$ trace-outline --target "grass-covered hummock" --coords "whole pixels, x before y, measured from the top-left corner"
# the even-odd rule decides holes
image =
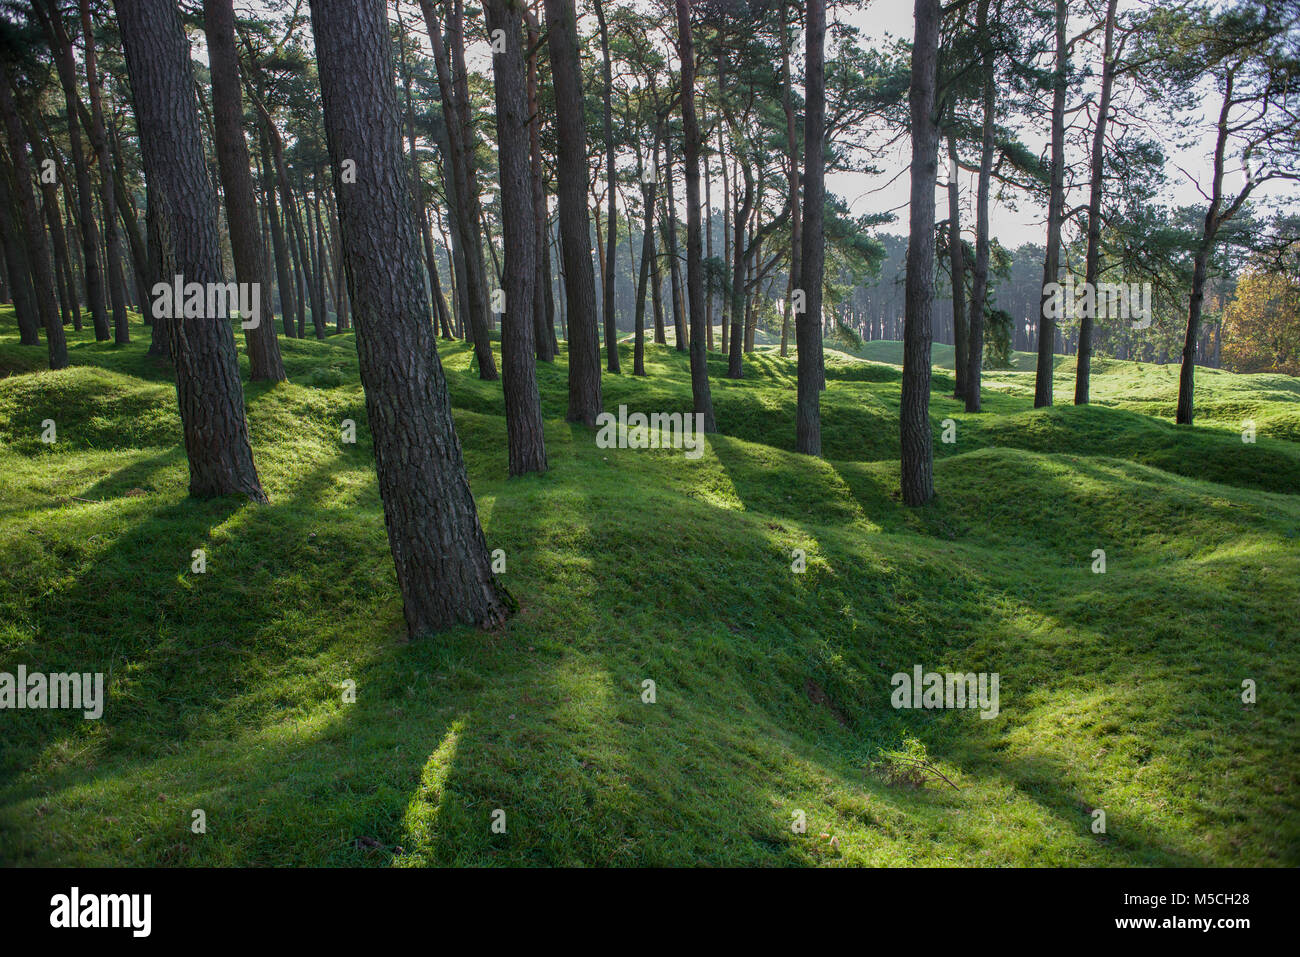
[[[933,380],[937,501],[913,511],[898,502],[898,367],[829,352],[821,461],[794,455],[794,363],[764,349],[747,361],[744,381],[712,380],[720,434],[697,462],[679,452],[597,449],[593,431],[564,423],[565,364],[539,369],[551,472],[507,481],[501,385],[477,380],[464,345],[441,345],[480,516],[520,610],[499,632],[464,630],[407,643],[377,492],[352,336],[282,343],[290,383],[246,386],[254,453],[271,505],[189,499],[170,369],[145,358],[146,329],[125,349],[70,335],[71,369],[44,372],[44,347],[19,347],[11,309],[0,312],[0,671],[105,671],[110,695],[102,721],[56,711],[0,711],[0,864],[566,864],[1179,865],[1300,863],[1300,654],[1300,387],[1295,379],[1198,371],[1198,427],[1172,426],[1177,369],[1096,360],[1093,407],[1032,412],[1032,372],[990,371],[985,414],[965,416],[941,367]],[[1001,712],[893,710],[890,676],[919,664],[929,671],[998,672]],[[687,358],[670,348],[647,346],[648,379],[607,375],[604,402],[647,412],[689,409]],[[1060,359],[1056,395],[1068,401],[1074,362]],[[357,445],[339,441],[345,418],[358,422]],[[193,549],[207,550],[207,574],[190,572]],[[794,548],[807,550],[807,573],[790,572]],[[57,444],[40,442],[43,419],[56,421]],[[1242,680],[1256,682],[1258,703],[1242,704]],[[206,812],[207,833],[191,832],[192,810]],[[946,418],[956,422],[956,443],[938,441]],[[1092,573],[1094,549],[1106,550],[1107,573]],[[506,811],[506,834],[491,832],[494,809]],[[1255,420],[1258,442],[1241,442],[1245,418]],[[794,811],[806,812],[807,833],[791,832]],[[1094,808],[1106,811],[1106,833],[1093,833]],[[643,680],[655,681],[656,703],[642,703]]]

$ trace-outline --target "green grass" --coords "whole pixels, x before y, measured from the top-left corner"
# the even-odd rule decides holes
[[[962,414],[941,368],[933,381],[937,500],[922,510],[900,506],[897,461],[898,367],[829,352],[822,462],[793,454],[794,365],[765,348],[748,358],[743,382],[723,381],[721,357],[710,361],[720,434],[697,462],[677,452],[597,449],[592,431],[564,423],[565,363],[540,369],[551,472],[507,481],[500,385],[477,380],[464,345],[441,346],[481,520],[521,611],[503,627],[407,642],[375,482],[352,336],[282,342],[290,383],[246,386],[254,453],[272,504],[190,500],[169,369],[144,357],[147,329],[133,327],[140,344],[117,349],[70,333],[71,368],[45,372],[43,348],[19,347],[10,309],[0,312],[0,670],[106,671],[110,696],[102,721],[58,711],[0,711],[0,863],[96,865],[750,864],[991,865],[1298,865],[1300,858],[1297,582],[1300,578],[1300,389],[1295,378],[1198,373],[1203,424],[1191,431],[1171,425],[1176,370],[1098,361],[1095,406],[1032,412],[1032,373],[990,371],[986,413]],[[893,710],[889,676],[919,664],[932,671],[999,672],[1001,712]],[[605,377],[605,407],[673,412],[691,404],[686,358],[671,348],[647,346],[649,378]],[[888,771],[888,753],[924,753],[948,779],[909,784]],[[1068,398],[1072,360],[1059,360],[1057,396]],[[359,423],[356,446],[338,441],[343,418]],[[208,573],[190,573],[190,553],[207,549]],[[1258,442],[1241,442],[1240,418],[1256,420]],[[807,573],[791,573],[793,548],[807,550]],[[56,420],[58,443],[39,441],[44,419]],[[1241,703],[1245,678],[1258,683],[1258,704]],[[956,444],[938,442],[944,419],[956,422]],[[194,808],[206,811],[207,834],[190,832]],[[1106,810],[1107,833],[1092,833],[1093,808]],[[1107,551],[1106,574],[1090,571],[1095,548]],[[641,703],[642,680],[656,682],[657,703]],[[806,812],[807,834],[791,832],[793,811]],[[506,834],[489,829],[496,808],[506,811]],[[356,681],[356,704],[342,702],[343,681]]]

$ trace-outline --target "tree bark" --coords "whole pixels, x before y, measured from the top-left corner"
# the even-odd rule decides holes
[[[21,238],[21,232],[16,228],[10,212],[20,205],[14,201],[13,193],[15,189],[10,183],[9,169],[0,170],[0,235],[9,282],[9,291],[19,329],[21,345],[35,346],[40,344],[39,329],[41,320],[37,309],[27,253]]]
[[[335,182],[367,414],[373,437],[379,486],[409,634],[413,637],[461,623],[492,627],[507,617],[506,599],[494,578],[452,417],[449,396],[423,294],[418,237],[412,220],[408,173],[404,170],[392,50],[384,0],[359,0],[345,5],[329,0],[311,0],[312,26],[319,65],[325,130]],[[356,181],[344,183],[340,173],[344,160],[355,161]]]
[[[527,96],[521,19],[517,0],[483,0],[489,34],[504,33],[504,50],[494,51],[493,68],[500,177],[506,309],[502,317],[501,345],[510,476],[546,471],[547,463],[539,394],[534,363],[534,316],[538,250],[529,127],[531,118]]]
[[[249,154],[243,131],[243,109],[234,31],[233,0],[204,0],[203,8],[210,67],[216,148],[236,279],[253,287],[260,303],[259,325],[244,330],[252,381],[282,382],[286,378],[276,332],[271,285],[265,270],[266,256],[261,234]]]
[[[483,259],[482,243],[479,231],[479,205],[466,140],[465,114],[459,107],[448,52],[443,42],[440,18],[432,0],[419,0],[433,50],[449,151],[449,162],[453,175],[455,196],[453,220],[460,237],[461,256],[457,263],[463,266],[462,282],[468,327],[472,336],[480,379],[494,381],[499,378],[489,336],[487,287]]]
[[[1056,61],[1054,71],[1051,128],[1051,166],[1047,231],[1043,278],[1043,289],[1040,301],[1035,389],[1035,408],[1053,405],[1053,379],[1055,364],[1056,321],[1049,306],[1052,298],[1047,291],[1048,284],[1058,282],[1062,224],[1064,209],[1064,120],[1068,66],[1067,23],[1068,13],[1067,0],[1055,0],[1055,17]]]
[[[41,18],[48,37],[65,99],[69,150],[76,182],[77,197],[80,211],[79,221],[82,244],[82,262],[88,305],[91,311],[97,341],[107,341],[111,336],[105,297],[104,278],[98,259],[100,236],[94,213],[89,173],[83,149],[77,107],[79,103],[75,61],[71,42],[56,0],[37,0],[33,7]]]
[[[695,106],[695,58],[691,24],[689,0],[675,0],[681,67],[681,98],[682,102],[687,214],[687,289],[690,319],[690,362],[694,413],[703,415],[704,431],[711,434],[717,431],[711,397],[707,366],[700,204],[700,162],[701,140]]]
[[[796,316],[797,377],[796,451],[815,456],[821,456],[820,398],[822,351],[822,289],[824,262],[824,118],[825,114],[824,69],[825,0],[807,0],[805,95],[805,165],[800,288],[804,293],[806,308]]]
[[[123,286],[114,279],[121,271],[121,245],[116,229],[116,215],[113,182],[114,161],[110,153],[102,110],[100,81],[94,39],[93,25],[88,0],[78,0],[82,28],[87,86],[91,117],[91,146],[100,166],[100,202],[105,225],[104,233],[109,296],[112,311],[114,342],[120,345],[130,342],[128,318]]]
[[[965,260],[961,229],[959,176],[960,170],[954,133],[949,133],[947,140],[949,159],[949,180],[947,189],[949,210],[949,248],[953,295],[953,336],[955,355],[955,381],[954,398],[964,399],[966,394],[969,348],[965,284]]]
[[[586,203],[586,136],[577,41],[577,31],[573,0],[545,0],[548,39],[555,98],[558,150],[557,163],[559,218],[568,328],[569,386],[568,421],[594,426],[602,406],[600,358],[597,338],[595,286],[590,243],[590,223]]]
[[[216,211],[216,197],[205,164],[189,46],[175,5],[168,0],[115,0],[134,100],[145,176],[149,184],[149,211],[158,245],[162,282],[179,275],[184,283],[224,283]],[[154,319],[167,330],[174,365],[182,428],[190,466],[190,494],[201,497],[238,493],[258,502],[266,502],[253,461],[232,328],[228,320],[210,316]]]
[[[27,154],[28,147],[17,107],[11,67],[4,63],[0,84],[0,110],[4,117],[14,177],[13,189],[17,194],[19,214],[21,221],[37,314],[46,333],[50,369],[60,369],[68,365],[66,342],[56,299],[55,278],[34,192],[31,185],[33,177]]]
[[[989,201],[994,146],[996,95],[995,57],[988,19],[990,0],[980,0],[976,13],[977,33],[982,45],[983,101],[983,133],[980,170],[978,175],[976,205],[977,228],[975,256],[973,270],[969,336],[968,367],[965,386],[966,412],[981,412],[982,366],[990,252]]]
[[[933,298],[934,294],[934,230],[938,132],[935,102],[940,14],[939,0],[915,0],[915,25],[909,97],[912,132],[911,181],[904,329],[904,361],[900,412],[901,488],[904,503],[910,506],[922,505],[934,497],[932,436],[929,419]]]
[[[603,64],[603,129],[606,158],[606,179],[608,190],[608,205],[605,258],[602,270],[604,288],[602,313],[604,321],[608,372],[620,373],[615,305],[617,230],[617,204],[615,150],[612,121],[612,65],[606,20],[602,0],[592,0],[598,22]]]
[[[1100,272],[1101,204],[1104,188],[1105,138],[1116,66],[1114,61],[1113,44],[1117,0],[1109,0],[1106,13],[1103,55],[1103,70],[1097,116],[1092,143],[1090,196],[1088,210],[1087,248],[1085,258],[1085,282],[1093,294],[1085,302],[1086,307],[1080,318],[1076,373],[1075,405],[1088,404],[1090,397],[1090,373],[1097,302],[1096,287]]]

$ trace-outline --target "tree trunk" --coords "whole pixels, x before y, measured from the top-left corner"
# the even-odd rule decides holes
[[[824,261],[824,119],[825,114],[824,69],[825,0],[807,0],[804,210],[799,288],[804,292],[806,309],[796,315],[797,376],[796,451],[815,456],[821,456],[820,390],[821,386],[822,342],[821,308]]]
[[[181,276],[184,283],[224,283],[214,191],[205,166],[190,49],[175,5],[168,0],[115,0],[134,100],[144,169],[149,186],[149,211],[158,245],[162,282]],[[190,493],[200,497],[239,493],[259,502],[266,501],[252,457],[233,333],[229,321],[211,315],[154,319],[167,330],[175,371],[180,415],[190,470]]]
[[[291,316],[296,311],[290,259],[286,246],[271,168],[264,132],[261,136],[261,168],[264,205],[267,213],[272,245],[284,332],[287,337],[294,338],[295,330]]]
[[[550,286],[549,246],[546,227],[548,214],[544,183],[541,141],[541,118],[538,97],[538,60],[540,40],[534,15],[527,17],[527,93],[531,190],[531,198],[534,209],[534,240],[537,274],[534,286],[533,318],[534,322],[534,347],[538,361],[553,362],[556,352],[554,334],[554,307]]]
[[[39,329],[41,319],[37,309],[27,253],[19,232],[12,219],[11,211],[19,206],[14,200],[9,171],[0,169],[0,240],[2,244],[9,281],[9,290],[19,330],[21,345],[35,346],[40,344]]]
[[[933,498],[932,438],[929,417],[931,367],[932,315],[934,292],[934,229],[938,136],[935,102],[940,16],[940,0],[915,0],[915,25],[909,98],[912,133],[911,183],[904,328],[904,361],[900,412],[901,488],[904,504],[919,506]]]
[[[612,66],[607,27],[601,0],[592,0],[598,22],[603,62],[603,128],[606,157],[606,178],[608,189],[608,206],[605,259],[602,274],[604,288],[602,313],[604,321],[608,372],[620,373],[615,306],[617,229],[616,176],[615,153],[612,120]]]
[[[666,213],[661,220],[661,226],[669,256],[669,276],[676,344],[675,349],[680,352],[687,351],[690,339],[686,327],[685,307],[681,291],[680,262],[672,155],[672,150],[665,131],[665,147]],[[711,328],[706,336],[706,343],[712,339]]]
[[[51,369],[60,369],[68,365],[66,342],[56,299],[55,278],[34,192],[31,185],[33,177],[27,154],[27,144],[18,111],[10,68],[4,64],[0,84],[0,110],[4,117],[14,177],[13,188],[16,193],[26,250],[27,265],[30,270],[36,310],[46,334]]]
[[[118,345],[130,343],[128,318],[123,286],[114,279],[121,271],[121,247],[115,224],[116,216],[113,182],[114,163],[110,153],[102,109],[100,84],[95,47],[93,26],[88,0],[79,0],[79,10],[81,19],[88,95],[91,117],[91,147],[100,164],[100,199],[104,224],[105,250],[110,302],[112,311],[114,340]]]
[[[786,123],[787,171],[791,217],[791,258],[786,300],[783,305],[782,334],[780,355],[785,358],[788,354],[788,342],[790,307],[790,297],[795,277],[801,275],[802,233],[802,217],[800,205],[800,180],[797,141],[797,125],[792,93],[791,48],[788,18],[788,6],[783,0],[781,10],[782,87],[782,102]]]
[[[501,31],[504,35],[504,49],[493,53],[493,68],[500,177],[506,309],[502,317],[501,347],[510,476],[546,471],[547,465],[539,394],[534,363],[534,316],[538,250],[529,128],[531,124],[526,87],[522,25],[515,0],[483,0],[489,35]]]
[[[968,375],[969,347],[966,306],[964,249],[962,239],[960,209],[959,163],[954,133],[949,133],[947,140],[949,159],[949,180],[948,184],[950,265],[953,293],[953,338],[955,354],[955,381],[954,398],[965,399]]]
[[[701,140],[695,106],[695,58],[688,0],[675,0],[681,67],[681,99],[682,103],[688,235],[687,242],[687,289],[690,319],[690,361],[694,413],[703,415],[704,431],[711,434],[717,431],[712,404],[707,364],[700,208],[700,162]]]
[[[1117,0],[1109,0],[1105,22],[1104,59],[1098,110],[1092,145],[1090,194],[1088,212],[1087,248],[1085,262],[1085,281],[1094,294],[1084,301],[1091,304],[1080,317],[1076,374],[1075,405],[1088,404],[1090,396],[1090,376],[1093,347],[1094,321],[1097,303],[1096,288],[1100,269],[1101,211],[1106,144],[1105,137],[1116,65],[1113,50],[1113,38],[1116,15]]]
[[[252,381],[282,381],[286,378],[276,332],[270,282],[266,270],[266,257],[261,234],[249,154],[243,131],[243,109],[234,31],[233,0],[204,0],[203,9],[211,75],[215,140],[236,279],[252,286],[260,304],[259,324],[245,331]]]
[[[105,297],[104,278],[98,262],[99,231],[94,214],[89,173],[82,145],[77,107],[79,103],[75,61],[71,42],[56,0],[38,0],[34,6],[45,27],[65,97],[69,151],[76,181],[83,266],[88,305],[91,311],[97,341],[107,341],[111,336]]]
[[[422,268],[401,146],[398,105],[392,79],[393,61],[384,0],[360,0],[346,5],[326,0],[311,0],[312,26],[319,65],[325,130],[335,182],[367,414],[373,436],[378,482],[409,634],[413,637],[461,623],[492,627],[507,617],[506,599],[493,576],[452,417],[450,400],[423,294]],[[356,182],[343,183],[340,170],[344,160],[355,160]]]
[[[568,327],[569,381],[568,421],[594,426],[602,407],[599,347],[597,339],[595,287],[590,242],[590,224],[586,203],[586,143],[574,0],[545,0],[551,68],[554,88],[558,150],[557,163],[559,218]]]
[[[972,413],[981,411],[982,370],[984,321],[987,307],[988,278],[990,254],[989,199],[994,146],[996,97],[995,56],[988,23],[989,0],[980,0],[976,13],[977,34],[983,47],[982,58],[983,88],[983,136],[976,202],[977,230],[969,325],[968,369],[965,386],[965,411]]]
[[[462,279],[467,325],[472,336],[480,379],[493,381],[499,378],[489,336],[487,289],[479,224],[479,205],[465,135],[465,116],[457,107],[457,96],[452,75],[452,65],[442,38],[441,21],[432,0],[419,0],[433,50],[441,100],[455,196],[453,219],[459,234],[461,251],[457,266],[463,265]]]
[[[1067,0],[1055,0],[1056,59],[1053,86],[1051,130],[1051,168],[1047,231],[1043,278],[1043,289],[1040,300],[1037,359],[1035,385],[1035,408],[1053,405],[1053,380],[1055,361],[1056,320],[1049,306],[1052,298],[1047,291],[1048,284],[1058,282],[1062,222],[1064,211],[1064,120],[1068,66],[1067,23],[1068,13]]]
[[[646,289],[650,274],[650,264],[655,255],[654,232],[654,218],[656,182],[643,182],[642,189],[644,216],[641,261],[635,295],[635,315],[634,376],[645,376],[644,354],[645,348],[644,336],[646,297]],[[660,327],[655,334],[662,332]]]

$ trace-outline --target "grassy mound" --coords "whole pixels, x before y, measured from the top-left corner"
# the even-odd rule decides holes
[[[564,359],[539,370],[551,471],[507,481],[500,383],[480,383],[462,344],[441,348],[488,545],[506,551],[505,581],[522,608],[505,627],[406,642],[375,480],[352,337],[282,342],[290,383],[246,388],[254,452],[271,505],[190,500],[170,372],[135,345],[118,349],[72,334],[71,369],[41,372],[42,349],[18,346],[11,310],[0,313],[0,555],[0,671],[105,671],[110,697],[101,721],[62,711],[0,711],[0,862],[8,864],[1001,864],[1176,865],[1300,863],[1300,720],[1295,584],[1300,578],[1300,388],[1289,378],[1200,373],[1205,427],[1171,425],[1176,371],[1099,362],[1096,406],[1032,412],[1032,373],[994,372],[985,414],[962,414],[943,370],[935,372],[936,502],[916,511],[899,504],[897,453],[898,368],[831,352],[823,402],[826,461],[793,454],[794,365],[765,348],[747,360],[744,381],[725,381],[720,357],[710,362],[719,429],[697,462],[677,451],[597,449],[592,431],[566,424]],[[893,709],[890,677],[920,664],[928,671],[998,672],[1000,711]],[[648,378],[605,377],[605,408],[685,412],[691,404],[686,358],[670,347],[647,347]],[[1255,418],[1258,442],[1242,443],[1238,416]],[[1058,395],[1066,398],[1073,362],[1060,359]],[[339,441],[345,418],[358,423],[356,446]],[[207,574],[189,570],[195,548],[206,550]],[[1258,704],[1242,704],[1244,679],[1257,684]],[[807,572],[791,572],[793,549],[806,551]],[[57,443],[41,442],[44,419],[56,421]],[[1094,549],[1106,551],[1106,574],[1093,574]],[[190,830],[195,809],[206,812],[207,833]],[[1094,809],[1106,811],[1106,832],[1093,833]],[[951,417],[957,441],[939,441]]]

